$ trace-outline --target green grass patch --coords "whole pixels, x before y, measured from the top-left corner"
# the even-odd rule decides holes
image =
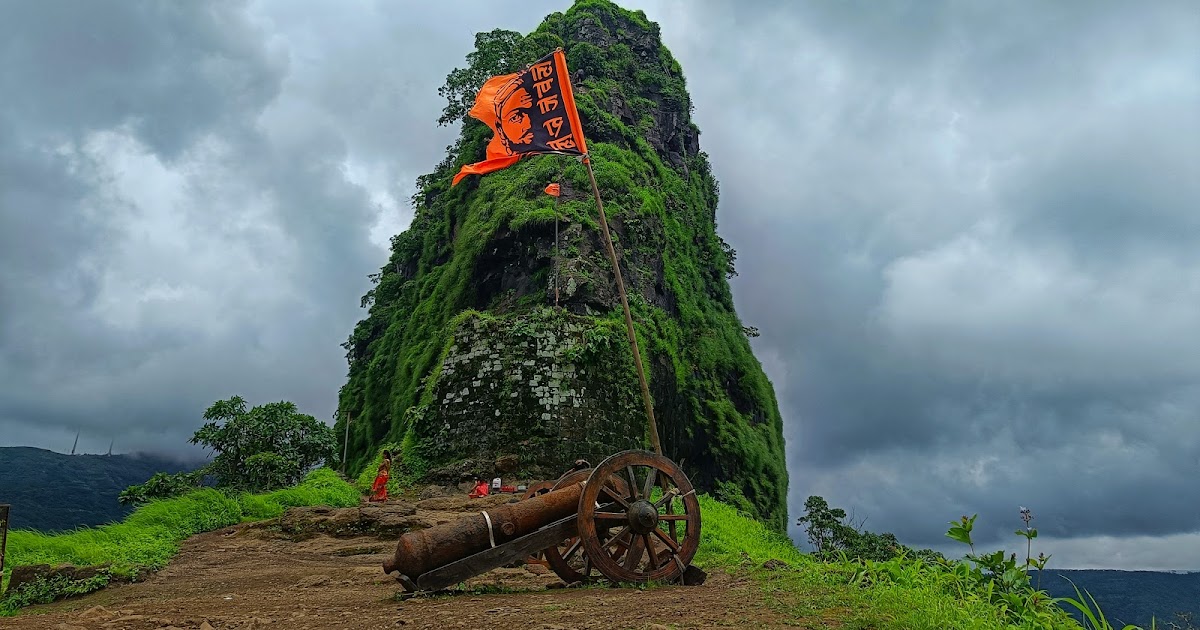
[[[952,570],[914,559],[897,559],[886,563],[838,562],[822,563],[799,551],[785,535],[708,496],[699,495],[702,516],[701,545],[693,562],[710,573],[716,568],[752,575],[760,586],[766,605],[785,616],[800,628],[863,628],[907,630],[940,629],[1080,628],[1069,616],[1052,611],[1019,624],[1010,620],[1001,609],[987,602],[985,594],[963,589]]]
[[[230,495],[216,489],[206,488],[179,497],[151,502],[138,508],[122,522],[50,535],[28,530],[14,530],[9,533],[3,582],[6,589],[12,567],[37,564],[88,566],[109,564],[111,576],[133,580],[146,571],[162,568],[177,553],[180,542],[193,535],[246,521],[267,519],[281,515],[289,506],[324,505],[343,507],[358,505],[360,492],[337,476],[333,470],[323,467],[310,472],[298,486],[261,494]],[[42,580],[19,593],[5,593],[0,602],[0,615],[11,615],[20,607],[33,603],[52,600],[55,595],[78,592],[82,587],[94,590],[107,584],[107,576],[100,576],[86,584],[49,584]]]

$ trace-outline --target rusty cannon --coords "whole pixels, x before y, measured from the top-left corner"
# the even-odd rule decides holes
[[[667,457],[643,450],[628,450],[610,456],[594,468],[578,468],[563,475],[555,482],[531,487],[520,501],[498,506],[449,523],[406,533],[399,538],[394,556],[383,563],[385,574],[398,573],[397,578],[409,593],[438,591],[496,568],[520,562],[543,561],[566,583],[587,582],[602,576],[614,582],[673,582],[682,578],[699,546],[701,520],[696,492],[682,470]]]

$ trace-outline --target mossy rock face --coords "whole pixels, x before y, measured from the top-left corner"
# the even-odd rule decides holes
[[[566,472],[577,459],[585,459],[595,464],[614,451],[645,447],[646,426],[624,331],[590,318],[543,311],[541,317],[516,315],[494,317],[478,315],[462,320],[452,334],[437,376],[431,384],[432,403],[418,408],[411,417],[413,432],[423,438],[424,454],[431,466],[442,468],[465,457],[480,459],[485,466],[475,474],[492,475],[498,454],[517,453],[510,472],[519,472],[521,477],[553,479]]]
[[[584,164],[567,156],[533,156],[505,170],[450,185],[461,165],[483,159],[491,130],[462,114],[465,102],[488,76],[516,70],[560,46],[566,51],[579,111],[626,284],[665,454],[681,465],[698,488],[728,498],[779,530],[785,529],[787,484],[781,421],[773,389],[751,349],[727,285],[735,255],[716,233],[717,185],[699,141],[681,68],[661,42],[657,24],[604,0],[579,0],[566,12],[552,14],[530,35],[497,30],[479,35],[468,65],[448,76],[446,120],[463,123],[460,138],[434,172],[419,178],[411,227],[393,238],[392,254],[362,302],[369,311],[345,344],[350,374],[340,393],[339,436],[351,416],[348,471],[363,474],[385,444],[401,446],[394,474],[414,481],[464,474],[465,468],[516,453],[519,477],[554,478],[580,457],[597,464],[607,455],[629,448],[649,448],[646,421],[613,274]],[[542,191],[549,182],[560,182],[556,243],[555,200]]]

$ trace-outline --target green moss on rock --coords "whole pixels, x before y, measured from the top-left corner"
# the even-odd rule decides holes
[[[383,444],[404,444],[405,467],[419,477],[484,465],[503,454],[521,453],[523,470],[554,474],[577,455],[594,462],[617,450],[649,444],[612,270],[603,246],[585,166],[566,156],[534,156],[486,177],[471,176],[452,189],[450,180],[462,165],[482,159],[492,131],[464,114],[486,77],[517,70],[561,45],[566,52],[581,117],[634,314],[665,454],[681,464],[699,489],[729,495],[779,531],[785,527],[787,486],[781,422],[773,389],[750,347],[727,285],[734,254],[716,233],[717,186],[691,117],[691,103],[680,66],[661,43],[657,24],[604,0],[579,0],[568,11],[552,14],[529,36],[502,30],[479,34],[466,68],[453,70],[441,92],[449,100],[441,122],[462,124],[461,136],[435,171],[418,179],[413,224],[392,240],[392,255],[363,301],[370,314],[358,324],[345,345],[350,373],[340,395],[339,436],[346,412],[352,416],[348,468],[362,474]],[[555,249],[553,202],[542,190],[551,181],[561,182],[559,249]],[[557,276],[561,310],[552,309]]]

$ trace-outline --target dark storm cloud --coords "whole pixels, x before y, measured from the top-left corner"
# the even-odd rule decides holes
[[[210,402],[238,393],[255,403],[287,398],[321,419],[331,418],[345,370],[342,343],[360,316],[359,299],[369,286],[367,276],[386,261],[386,241],[408,221],[407,199],[416,176],[433,168],[456,131],[434,125],[442,103],[436,87],[470,49],[475,31],[501,27],[529,30],[552,8],[517,16],[477,11],[463,19],[451,5],[401,11],[386,3],[359,6],[354,12],[332,3],[223,2],[181,5],[149,3],[7,4],[1,10],[0,86],[0,308],[0,434],[2,443],[62,447],[63,435],[104,444],[115,435],[118,450],[181,450]]]
[[[79,4],[6,3],[0,33],[3,37],[6,72],[0,80],[5,113],[10,122],[19,121],[23,129],[66,135],[83,133],[131,121],[138,136],[160,155],[171,158],[199,135],[222,123],[241,124],[243,111],[255,109],[274,96],[284,70],[260,43],[263,35],[241,16],[241,2],[220,1],[207,3],[92,2]]]
[[[629,1],[624,6],[645,9],[684,68],[706,150],[721,182],[720,232],[739,252],[733,290],[743,321],[762,330],[754,345],[776,386],[786,426],[793,522],[808,494],[820,494],[911,544],[942,546],[945,521],[979,511],[981,539],[1011,540],[1019,505],[1030,505],[1059,565],[1200,568],[1199,484],[1200,332],[1200,150],[1200,12],[1187,2],[1046,4],[707,2]],[[0,12],[0,358],[0,443],[68,447],[78,428],[88,449],[181,448],[210,402],[237,393],[257,403],[288,398],[323,420],[332,416],[345,369],[341,344],[362,312],[357,302],[386,258],[386,240],[407,225],[413,181],[436,166],[457,130],[434,125],[444,103],[436,88],[471,49],[475,32],[501,27],[524,32],[569,3],[395,5],[276,1],[244,3],[5,3]]]
[[[1200,512],[1184,506],[1199,504],[1200,440],[1195,424],[1200,384],[1200,213],[1200,152],[1194,139],[1200,136],[1200,13],[1187,3],[1011,5],[996,7],[950,3],[707,3],[703,12],[664,11],[664,34],[687,72],[703,140],[722,185],[720,231],[739,252],[734,291],[743,319],[763,332],[755,345],[780,390],[788,444],[792,512],[798,517],[805,497],[816,493],[869,519],[868,530],[891,531],[912,544],[944,546],[944,522],[979,511],[981,539],[1011,543],[1019,504],[1033,507],[1044,537],[1088,537],[1133,566],[1200,568]],[[1121,555],[1145,540],[1121,539],[1130,534],[1179,536],[1174,551]],[[1097,555],[1076,544],[1060,561],[1094,563]],[[729,101],[729,93],[767,113],[745,119]]]

